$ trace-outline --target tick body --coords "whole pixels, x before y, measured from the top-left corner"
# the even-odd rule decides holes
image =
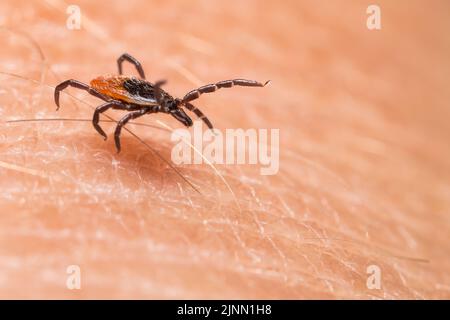
[[[110,108],[129,111],[124,117],[119,120],[114,133],[116,149],[119,153],[121,149],[120,140],[120,135],[122,127],[129,121],[147,114],[160,112],[170,114],[184,125],[188,127],[193,124],[192,119],[184,112],[184,108],[192,112],[198,117],[211,129],[213,129],[212,124],[204,114],[190,102],[200,97],[201,94],[213,92],[221,88],[228,88],[235,86],[263,87],[269,83],[269,81],[263,84],[253,80],[237,79],[221,81],[214,84],[209,84],[193,90],[189,92],[181,99],[173,97],[161,88],[165,81],[158,81],[154,83],[145,80],[145,75],[141,64],[126,52],[117,59],[119,75],[113,75],[101,76],[94,79],[88,85],[73,79],[65,81],[56,86],[54,96],[58,111],[59,107],[59,102],[60,92],[69,86],[84,90],[106,102],[97,107],[94,113],[92,122],[94,127],[100,135],[102,135],[106,141],[107,136],[99,124],[99,115]],[[140,78],[122,75],[122,65],[123,61],[127,61],[133,64],[136,68],[139,74]]]

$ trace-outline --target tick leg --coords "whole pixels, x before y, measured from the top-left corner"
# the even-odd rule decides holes
[[[271,80],[267,81],[263,84],[259,82],[253,80],[237,79],[227,80],[218,82],[214,84],[209,84],[198,88],[191,91],[186,94],[182,100],[182,102],[188,102],[199,98],[201,94],[206,93],[210,93],[215,91],[221,88],[230,88],[234,86],[262,87],[266,86]]]
[[[206,116],[202,113],[200,109],[189,103],[185,103],[186,110],[187,109],[191,111],[205,123],[208,127],[208,128],[212,130],[213,129],[213,125],[212,124]]]
[[[54,96],[55,103],[57,106],[56,110],[58,110],[60,106],[59,101],[60,96],[60,92],[65,89],[69,86],[71,86],[75,88],[81,89],[86,91],[92,95],[106,101],[110,98],[108,98],[97,91],[93,89],[88,85],[83,83],[76,80],[71,79],[65,81],[61,83],[55,87]]]
[[[124,60],[125,60],[133,64],[137,70],[139,74],[142,79],[145,79],[145,75],[141,64],[138,60],[127,53],[124,53],[119,57],[117,61],[118,67],[119,75],[122,75],[122,64]]]
[[[99,123],[99,115],[107,110],[112,107],[114,107],[114,109],[128,109],[128,106],[119,101],[110,101],[101,105],[96,108],[93,117],[92,124],[99,134],[103,136],[105,141],[107,139],[107,135],[106,134],[100,126]]]
[[[117,150],[118,154],[121,150],[120,137],[122,127],[129,121],[133,119],[135,119],[147,113],[150,113],[155,112],[150,108],[141,108],[143,109],[137,111],[133,111],[127,114],[122,118],[119,121],[115,130],[114,136],[115,138],[115,143]]]

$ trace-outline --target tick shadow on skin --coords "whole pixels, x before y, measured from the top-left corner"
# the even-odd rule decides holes
[[[82,154],[83,160],[80,166],[85,166],[88,172],[85,176],[94,175],[96,181],[101,180],[107,183],[119,183],[132,189],[137,189],[148,184],[157,189],[179,190],[180,186],[185,190],[189,189],[195,191],[176,173],[175,169],[185,178],[192,182],[199,182],[211,174],[199,165],[186,165],[182,166],[174,164],[171,160],[171,155],[173,144],[170,140],[170,132],[154,134],[151,128],[149,133],[141,134],[131,126],[130,129],[152,149],[151,151],[148,147],[124,130],[121,136],[121,150],[119,154],[114,143],[114,136],[111,132],[111,128],[105,128],[108,137],[106,141],[95,132],[81,134],[76,141],[72,141],[67,137],[58,138],[57,144],[69,144]]]

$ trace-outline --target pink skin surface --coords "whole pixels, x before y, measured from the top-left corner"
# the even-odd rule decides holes
[[[379,1],[382,12],[382,29],[374,32],[366,28],[368,1],[266,1],[224,2],[154,1],[71,1],[81,9],[81,30],[69,30],[66,26],[68,4],[62,1],[4,1],[0,1],[0,113],[2,120],[64,117],[89,120],[84,122],[1,123],[0,136],[0,298],[266,298],[393,299],[450,298],[449,219],[450,176],[449,75],[450,39],[445,31],[450,29],[449,1]],[[108,135],[106,143],[90,124],[94,107],[103,102],[76,89],[66,90],[80,101],[62,93],[60,111],[55,111],[52,86],[71,78],[87,83],[98,75],[116,73],[116,58],[125,51],[140,59],[149,80],[168,79],[164,89],[178,98],[199,85],[237,77],[273,82],[265,88],[233,88],[202,96],[196,103],[219,130],[234,128],[280,128],[280,169],[277,175],[261,176],[257,165],[216,165],[218,171],[229,185],[207,164],[176,166],[181,173],[201,190],[199,195],[162,160],[126,131],[122,132],[122,153],[115,153],[112,123],[100,123]],[[171,149],[170,132],[161,129],[161,122],[175,129],[182,126],[170,116],[158,113],[136,120],[157,127],[127,126],[164,158],[170,160]],[[68,290],[66,268],[77,264],[81,271],[81,290]],[[373,264],[381,270],[381,289],[367,288],[367,268]],[[107,111],[115,120],[124,115],[124,111]],[[135,70],[127,63],[124,73],[136,75]]]

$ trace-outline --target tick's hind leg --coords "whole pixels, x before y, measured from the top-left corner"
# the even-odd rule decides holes
[[[145,107],[141,109],[136,111],[133,111],[127,114],[122,118],[119,121],[116,127],[114,135],[115,139],[115,143],[117,150],[118,154],[121,150],[120,137],[122,127],[129,121],[133,119],[135,119],[147,113],[151,113],[155,111],[150,107]]]
[[[71,79],[65,81],[61,83],[55,87],[54,96],[55,104],[57,105],[57,109],[55,110],[58,110],[60,106],[59,101],[60,96],[60,92],[65,89],[69,86],[87,91],[88,93],[101,99],[106,101],[109,99],[103,95],[92,88],[88,85],[76,80]]]
[[[209,129],[213,130],[213,126],[212,124],[209,120],[198,108],[193,105],[189,103],[185,103],[186,110],[187,109],[191,111],[207,125]]]
[[[108,139],[106,134],[100,126],[99,123],[99,115],[104,112],[108,110],[109,108],[113,107],[116,109],[128,109],[128,106],[119,101],[110,101],[101,105],[96,108],[94,113],[92,123],[97,132],[104,137],[104,140]]]
[[[124,53],[119,57],[117,61],[118,67],[119,75],[122,75],[122,64],[124,60],[125,60],[133,64],[137,70],[139,74],[142,79],[145,79],[145,75],[141,64],[138,60],[127,53]]]
[[[231,80],[227,80],[218,82],[213,84],[209,84],[198,88],[191,91],[186,94],[182,100],[182,102],[189,102],[198,98],[204,93],[210,93],[215,91],[221,88],[230,88],[234,86],[262,87],[266,86],[271,80],[267,81],[263,84],[259,82],[253,80],[239,79],[235,79]]]

